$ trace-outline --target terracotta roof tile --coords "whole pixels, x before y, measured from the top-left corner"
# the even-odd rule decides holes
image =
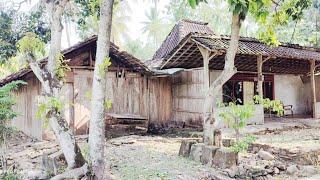
[[[180,42],[183,38],[187,36],[191,33],[197,33],[201,34],[214,35],[213,31],[207,26],[208,23],[201,22],[183,19],[178,22],[173,28],[169,34],[160,47],[155,53],[152,59],[160,59],[166,57]]]

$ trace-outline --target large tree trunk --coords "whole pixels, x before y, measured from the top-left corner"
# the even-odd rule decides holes
[[[47,66],[43,68],[40,67],[33,56],[29,54],[27,57],[27,60],[32,70],[41,83],[43,89],[43,93],[46,98],[52,98],[59,99],[61,90],[62,84],[55,74],[57,68],[57,59],[60,55],[61,43],[61,36],[62,30],[61,19],[66,3],[68,3],[68,0],[55,1],[51,0],[52,1],[47,1],[48,9],[51,13],[51,34],[50,51]],[[80,167],[85,164],[85,161],[78,146],[76,142],[75,137],[72,132],[62,114],[58,109],[52,108],[46,116],[49,120],[49,123],[58,141],[66,159],[69,169]]]
[[[239,14],[233,14],[232,17],[231,32],[231,36],[230,45],[227,51],[225,59],[225,64],[224,69],[221,73],[216,80],[213,81],[210,85],[209,91],[206,93],[204,106],[203,117],[203,122],[204,133],[203,135],[205,145],[220,145],[222,142],[214,142],[214,129],[215,131],[214,123],[215,121],[213,108],[214,108],[215,99],[214,98],[222,87],[237,71],[235,67],[234,62],[238,47],[239,40],[239,36],[241,25],[241,19]]]
[[[105,162],[104,158],[105,136],[105,104],[106,82],[106,71],[105,62],[109,56],[110,42],[111,29],[112,21],[112,16],[113,0],[102,0],[100,6],[100,13],[99,30],[97,44],[96,60],[95,64],[93,82],[92,92],[91,113],[90,127],[89,136],[90,154],[90,158],[92,165],[92,171],[95,178],[100,179],[104,179],[105,175]],[[100,71],[103,70],[103,72]]]

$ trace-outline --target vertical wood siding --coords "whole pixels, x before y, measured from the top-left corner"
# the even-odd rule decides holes
[[[204,99],[203,76],[203,69],[199,68],[200,69],[194,69],[181,72],[173,76],[172,87],[173,106],[172,119],[177,122],[184,122],[192,124],[196,124],[201,125],[202,123],[202,111],[204,103]],[[210,71],[210,83],[219,76],[220,71]],[[217,102],[222,100],[222,89],[215,99]]]
[[[107,83],[106,98],[112,101],[112,107],[107,112],[122,114],[132,114],[144,116],[150,120],[150,123],[166,123],[171,120],[172,104],[171,83],[170,78],[151,78],[143,76],[138,73],[126,73],[124,77],[116,77],[116,72],[107,72]],[[90,112],[91,104],[90,100],[92,84],[92,70],[79,69],[75,69],[72,82],[68,83],[62,88],[61,97],[65,106],[64,112],[67,122],[72,124],[74,119],[74,127],[77,133],[80,134],[87,133],[87,128],[90,118]],[[16,91],[17,103],[14,109],[22,115],[13,120],[13,125],[24,132],[28,135],[41,139],[43,134],[41,133],[45,132],[42,121],[36,118],[36,114],[38,107],[38,98],[41,92],[41,85],[34,75],[30,74],[26,79],[28,85],[22,87]]]
[[[111,113],[124,114],[133,114],[143,116],[149,119],[151,123],[165,123],[171,120],[172,103],[171,88],[171,81],[167,78],[152,78],[150,79],[138,73],[125,73],[125,77],[117,77],[116,72],[112,71],[107,73],[107,78],[106,99],[111,100],[113,106],[107,111]],[[77,69],[74,74],[74,87],[75,97],[74,99],[75,103],[74,107],[75,113],[75,126],[77,133],[81,134],[85,133],[90,119],[90,100],[87,96],[91,94],[92,76],[92,70],[85,70]]]
[[[38,95],[40,94],[41,88],[40,82],[35,78],[29,78],[30,76],[25,79],[28,84],[21,87],[16,91],[15,90],[16,101],[16,105],[14,106],[14,110],[20,114],[19,116],[13,119],[12,124],[13,126],[27,134],[27,135],[41,139],[42,135],[42,120],[36,118],[36,114],[38,107]]]

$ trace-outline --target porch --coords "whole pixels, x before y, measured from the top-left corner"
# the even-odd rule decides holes
[[[235,60],[235,65],[237,69],[237,73],[225,84],[216,97],[216,102],[228,102],[239,99],[238,104],[241,104],[252,101],[253,95],[259,95],[266,98],[280,100],[283,104],[292,106],[293,116],[320,118],[320,77],[316,75],[319,71],[319,67],[320,53],[315,49],[289,44],[283,44],[275,48],[271,48],[255,39],[240,37],[239,48]],[[160,69],[181,68],[185,71],[173,77],[173,116],[175,121],[183,120],[198,121],[200,122],[205,89],[208,89],[210,84],[215,80],[224,68],[224,60],[230,39],[228,36],[202,35],[188,34],[179,44],[162,62],[158,67]],[[259,115],[259,120],[253,122],[253,124],[264,122],[263,109]]]

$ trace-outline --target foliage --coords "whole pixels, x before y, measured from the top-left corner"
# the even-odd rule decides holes
[[[252,104],[236,105],[235,103],[231,102],[228,107],[222,112],[219,115],[222,119],[228,123],[229,127],[233,128],[235,130],[236,136],[236,141],[234,145],[231,148],[232,151],[237,152],[245,151],[247,150],[249,145],[255,140],[254,138],[250,136],[246,136],[245,138],[241,139],[240,138],[240,129],[243,129],[247,124],[247,120],[252,117],[255,110],[254,105]]]
[[[236,153],[242,152],[246,152],[248,149],[251,143],[253,143],[256,139],[257,138],[251,135],[246,135],[244,138],[236,142],[230,147],[231,150]]]
[[[24,33],[30,32],[34,33],[38,35],[42,41],[47,42],[50,40],[50,29],[47,22],[44,21],[43,16],[43,9],[41,6],[38,10],[34,11],[29,14],[23,13],[13,9],[4,10],[0,10],[0,29],[1,27],[0,36],[0,63],[7,61],[11,57],[16,56],[17,51],[17,47],[16,45],[19,40],[26,34]]]
[[[18,71],[22,68],[26,66],[26,62],[25,61],[23,62],[20,60],[22,59],[19,54],[18,56],[15,56],[8,59],[9,60],[1,64],[0,62],[0,79],[1,79],[9,75],[10,74],[14,73]]]
[[[13,96],[12,91],[17,89],[20,85],[25,85],[26,83],[22,81],[14,81],[5,85],[0,88],[0,146],[4,143],[7,136],[9,134],[13,132],[13,128],[9,125],[10,120],[18,116],[19,114],[12,109],[15,103],[15,100]]]
[[[82,39],[98,33],[98,22],[100,14],[100,0],[74,0],[77,6],[77,10],[74,14],[74,19],[76,20],[78,32]],[[127,24],[131,17],[127,15],[131,10],[128,4],[128,0],[115,0],[113,8],[112,27],[111,34],[111,38],[110,40],[118,45],[121,44],[121,39],[128,38],[128,28]]]
[[[249,12],[260,25],[259,38],[267,44],[273,46],[279,45],[280,43],[278,40],[276,33],[276,28],[280,26],[285,26],[291,21],[299,21],[302,17],[304,11],[311,6],[312,0],[281,0],[276,2],[272,0],[258,0],[254,1],[248,0],[228,0],[229,10],[234,14],[238,14],[241,20],[245,20]],[[204,0],[188,0],[191,7],[195,8],[200,2],[204,2]]]
[[[67,72],[71,71],[71,69],[68,65],[67,63],[70,61],[64,59],[64,55],[61,53],[59,53],[56,58],[57,69],[56,67],[55,72],[55,74],[59,80],[64,81],[65,81],[65,77]]]
[[[112,100],[108,99],[107,99],[104,104],[105,104],[105,109],[108,110],[112,108]]]
[[[16,173],[14,172],[12,172],[12,170],[8,171],[4,172],[6,173],[0,174],[0,179],[7,180],[19,180],[20,179]]]
[[[144,25],[143,29],[142,27],[143,32],[148,34],[149,40],[151,40],[156,48],[160,46],[161,41],[165,39],[165,37],[168,33],[169,29],[173,26],[165,22],[163,18],[161,17],[159,12],[156,8],[152,7],[150,10],[145,13],[146,18],[147,16],[147,21],[142,22]]]
[[[283,105],[280,100],[271,100],[268,98],[262,98],[261,96],[257,95],[255,95],[253,99],[254,99],[255,104],[260,104],[271,113],[272,112],[276,112],[278,116],[280,116],[284,114],[284,110]]]
[[[86,161],[86,162],[90,162],[90,147],[88,143],[85,143],[81,149],[82,156],[83,156]]]
[[[30,56],[36,56],[35,59],[37,59],[37,58],[45,55],[45,45],[43,41],[41,41],[36,34],[28,32],[28,34],[27,32],[23,38],[22,38],[17,42],[17,46],[20,53],[23,54]]]
[[[0,36],[0,61],[4,62],[6,59],[14,55],[16,51],[15,46],[16,38],[12,35],[14,34],[13,31],[12,27],[13,21],[10,15],[10,13],[7,13],[0,11],[0,29],[1,27]]]
[[[225,121],[226,121],[229,126],[235,130],[244,128],[246,125],[246,120],[252,117],[255,109],[254,110],[254,105],[251,104],[237,105],[235,103],[231,102],[224,111],[219,114],[220,117]]]
[[[36,112],[36,116],[39,120],[40,119],[48,120],[48,115],[51,111],[55,111],[59,113],[61,113],[63,106],[62,102],[58,99],[54,97],[47,97],[46,100],[46,102],[40,103],[38,107],[38,111]]]
[[[101,77],[105,76],[106,71],[108,71],[108,67],[112,66],[111,65],[111,61],[110,57],[106,57],[103,62],[102,64],[99,64],[98,69],[99,76]]]

